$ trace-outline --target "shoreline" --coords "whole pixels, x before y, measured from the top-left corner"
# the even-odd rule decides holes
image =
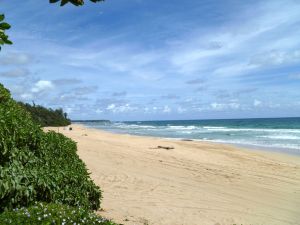
[[[208,142],[167,140],[162,138],[110,133],[106,131],[75,124],[71,124],[73,130],[60,129],[60,132],[76,141],[78,145],[78,155],[86,164],[94,181],[103,191],[104,196],[102,205],[103,211],[98,212],[103,216],[126,225],[171,225],[196,225],[269,224],[276,225],[297,224],[300,219],[299,211],[300,201],[300,157],[283,153],[254,150],[223,144]],[[167,147],[173,147],[173,149],[158,148],[158,146]]]
[[[75,123],[71,125],[81,126],[97,131],[106,132],[111,134],[122,135],[129,135],[134,137],[157,138],[173,141],[187,141],[203,143],[211,143],[229,146],[236,148],[240,148],[240,149],[248,151],[265,152],[277,154],[282,154],[284,155],[300,157],[300,151],[299,149],[286,148],[276,147],[270,147],[257,145],[247,144],[242,144],[226,142],[222,142],[213,140],[193,139],[185,138],[160,137],[158,136],[144,135],[116,132],[110,131],[98,128],[90,127],[80,123]]]

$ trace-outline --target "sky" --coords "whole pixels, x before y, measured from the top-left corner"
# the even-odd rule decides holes
[[[12,26],[8,33],[13,45],[3,47],[0,53],[0,82],[10,89],[15,100],[56,108],[63,108],[71,119],[149,120],[279,117],[300,116],[300,1],[296,0],[273,1],[203,0],[188,0],[184,1],[172,0],[157,1],[141,0],[107,0],[103,3],[94,4],[88,1],[82,8],[69,5],[62,7],[57,4],[49,4],[48,0],[12,0],[6,1],[0,0],[0,13],[5,13],[6,19]]]

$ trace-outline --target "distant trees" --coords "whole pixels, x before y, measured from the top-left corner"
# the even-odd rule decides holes
[[[37,123],[43,127],[50,126],[66,126],[71,124],[71,120],[67,118],[67,113],[65,112],[60,108],[61,109],[56,109],[54,110],[50,108],[49,109],[39,105],[31,105],[27,103],[18,102],[18,104],[31,114],[33,120]]]

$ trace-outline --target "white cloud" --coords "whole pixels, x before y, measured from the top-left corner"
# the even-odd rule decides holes
[[[186,112],[187,110],[184,108],[180,106],[177,108],[177,112],[181,114],[182,113]]]
[[[165,113],[170,113],[172,111],[170,107],[166,105],[166,107],[165,105],[162,112]]]
[[[274,65],[289,64],[296,63],[300,62],[300,52],[299,50],[291,51],[280,51],[272,50],[272,51],[260,53],[257,55],[253,56],[253,57],[250,62],[252,64],[261,66],[270,65]]]
[[[256,100],[256,98],[253,103],[254,106],[257,107],[262,105],[262,102],[260,100]]]
[[[128,45],[121,45],[118,43],[111,43],[111,45],[104,48],[100,51],[95,52],[94,48],[83,49],[83,51],[78,51],[74,54],[64,60],[63,64],[76,67],[85,67],[92,68],[96,70],[100,70],[109,73],[126,74],[142,80],[149,81],[158,80],[164,75],[161,71],[157,66],[163,61],[163,54],[159,51],[145,51],[139,48],[138,49],[134,46]]]
[[[25,101],[29,101],[33,99],[33,95],[30,93],[24,93],[20,95],[21,99]]]
[[[216,103],[211,103],[211,105],[212,109],[219,110],[225,109],[224,108],[224,104]]]
[[[229,107],[233,109],[239,109],[240,108],[240,104],[238,103],[236,103],[232,102],[234,103],[229,103]]]
[[[292,63],[296,63],[300,61],[299,47],[300,41],[299,37],[300,33],[297,29],[286,29],[300,22],[299,15],[300,5],[295,2],[289,2],[289,4],[277,2],[265,2],[260,3],[256,6],[257,10],[249,11],[252,15],[243,21],[236,19],[234,23],[226,25],[226,31],[219,27],[213,28],[208,32],[196,31],[189,36],[183,37],[181,43],[185,43],[174,47],[171,51],[172,53],[170,59],[171,64],[175,67],[183,74],[193,74],[201,72],[208,73],[215,71],[215,75],[220,75],[233,76],[242,75],[260,67],[265,67],[275,65],[284,65]],[[214,48],[210,48],[211,42],[219,44]],[[241,12],[239,17],[243,17],[243,12]],[[234,16],[239,16],[239,12]]]
[[[75,110],[71,107],[66,107],[65,109],[66,113],[70,114],[71,113]]]
[[[54,87],[53,83],[50,81],[45,80],[41,80],[35,83],[33,89],[32,87],[31,92],[36,93],[37,93],[53,89]]]
[[[127,104],[119,106],[118,111],[121,112],[126,112],[131,111],[135,109],[135,107],[131,107],[130,104]]]
[[[282,105],[278,103],[274,103],[270,102],[268,105],[268,107],[273,108],[278,108]]]
[[[102,114],[103,112],[104,111],[100,109],[96,109],[95,113],[96,112],[98,114]]]
[[[251,65],[247,63],[235,63],[233,64],[229,64],[225,66],[218,68],[212,72],[216,75],[221,76],[228,76],[228,77],[232,76],[236,76],[246,74],[258,68],[258,66],[256,65]]]
[[[109,111],[110,111],[114,113],[124,113],[137,110],[139,108],[129,105],[131,104],[126,103],[128,104],[121,105],[111,104],[109,106],[108,105],[106,109]]]
[[[108,105],[106,109],[109,110],[113,110],[117,107],[116,106],[115,104],[110,104],[109,107]]]
[[[235,110],[240,108],[240,104],[236,102],[224,103],[217,103],[215,102],[210,104],[212,110],[219,111],[225,110],[228,109],[233,109]]]

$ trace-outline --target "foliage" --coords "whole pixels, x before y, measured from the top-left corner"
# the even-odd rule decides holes
[[[6,30],[10,29],[11,26],[8,23],[4,22],[3,22],[5,18],[6,17],[2,14],[0,14],[0,51],[1,49],[1,45],[7,44],[11,45],[12,43],[8,38],[8,37],[5,33]]]
[[[81,161],[76,153],[76,143],[62,135],[54,132],[44,133],[36,123],[32,119],[29,113],[27,112],[10,97],[9,91],[0,84],[0,212],[7,209],[29,205],[36,201],[59,203],[67,204],[71,206],[80,206],[87,209],[98,209],[100,205],[101,191],[93,182],[90,178],[84,163]]]
[[[7,225],[11,224],[16,225],[22,225],[26,224],[35,225],[46,225],[63,224],[68,225],[81,224],[92,225],[90,224],[103,225],[117,225],[110,221],[98,216],[91,212],[82,208],[75,208],[64,205],[58,204],[37,203],[29,208],[17,208],[12,211],[5,212],[2,214],[0,214],[0,225]]]
[[[50,4],[51,3],[61,2],[61,6],[62,6],[70,2],[71,3],[74,5],[79,6],[84,4],[84,0],[49,0]],[[90,1],[95,3],[98,2],[105,1],[103,0],[90,0]]]
[[[50,109],[37,105],[33,105],[33,106],[27,103],[18,102],[19,106],[20,105],[32,115],[33,120],[43,127],[48,126],[66,126],[71,124],[71,121],[67,118],[67,114],[63,112],[63,110],[62,109],[58,109],[54,110],[50,108]]]

